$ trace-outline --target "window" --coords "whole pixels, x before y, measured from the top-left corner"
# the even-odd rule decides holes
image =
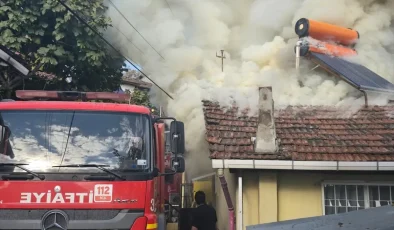
[[[141,171],[149,169],[150,155],[150,137],[149,120],[146,115],[130,113],[90,111],[56,111],[50,110],[30,111],[25,110],[21,111],[1,111],[0,120],[9,130],[9,143],[5,141],[6,147],[0,149],[0,162],[7,162],[26,163],[28,169],[39,172],[58,172],[87,170],[97,172],[102,172],[92,168],[52,168],[56,165],[81,164],[102,164],[109,165],[113,170],[128,171]],[[15,172],[22,171],[16,168]]]
[[[389,205],[393,203],[394,197],[394,185],[361,184],[351,184],[331,183],[323,184],[324,210],[325,215],[342,213],[369,208],[382,206]]]

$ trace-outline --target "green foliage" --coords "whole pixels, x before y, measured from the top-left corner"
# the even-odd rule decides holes
[[[140,89],[134,89],[132,93],[131,94],[131,99],[130,104],[141,105],[150,108],[153,114],[158,115],[159,115],[159,110],[150,102],[149,95],[148,91],[138,90]],[[126,93],[130,94],[130,91],[126,90]]]
[[[135,88],[132,94],[131,101],[132,104],[141,105],[148,107],[152,107],[153,106],[150,102],[148,92],[136,89]]]
[[[43,89],[44,84],[47,89],[66,89],[70,87],[77,90],[108,91],[115,90],[119,85],[122,74],[124,60],[111,53],[104,42],[96,35],[55,0],[36,0],[32,1],[20,0],[0,1],[0,41],[2,45],[20,53],[32,69],[54,74],[56,78],[50,81],[38,79],[33,75],[30,80],[25,81],[26,89]],[[66,4],[98,31],[103,32],[110,26],[111,20],[104,15],[106,8],[103,4],[103,0],[67,0]],[[65,77],[72,77],[74,82],[70,85],[65,82]]]

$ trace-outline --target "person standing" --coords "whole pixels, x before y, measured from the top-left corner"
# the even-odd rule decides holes
[[[195,195],[195,201],[197,205],[197,206],[192,212],[192,230],[217,230],[217,218],[216,211],[213,207],[206,204],[206,197],[204,192],[202,191],[197,191]]]

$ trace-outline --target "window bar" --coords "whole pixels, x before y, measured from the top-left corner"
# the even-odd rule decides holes
[[[348,207],[347,192],[347,185],[344,185],[345,189],[345,209],[347,213],[348,211]]]
[[[360,206],[359,202],[358,193],[358,185],[355,185],[356,191],[356,210],[359,210],[359,206]]]
[[[337,186],[333,185],[334,189],[334,213],[337,214],[337,207],[336,192],[336,187]]]
[[[363,208],[368,209],[370,207],[369,202],[369,186],[365,185],[367,186],[363,186],[364,190],[364,205],[365,207]]]

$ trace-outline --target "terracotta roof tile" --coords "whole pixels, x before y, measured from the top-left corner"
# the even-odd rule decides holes
[[[269,154],[255,153],[252,138],[256,136],[258,118],[254,116],[249,116],[243,111],[238,113],[238,107],[226,108],[221,108],[218,103],[203,101],[206,126],[206,137],[211,153],[211,158],[239,159],[291,160],[344,161],[394,161],[394,106],[375,106],[361,109],[353,113],[343,110],[320,106],[312,107],[289,107],[275,111],[275,117],[276,133],[279,146],[278,152]]]

